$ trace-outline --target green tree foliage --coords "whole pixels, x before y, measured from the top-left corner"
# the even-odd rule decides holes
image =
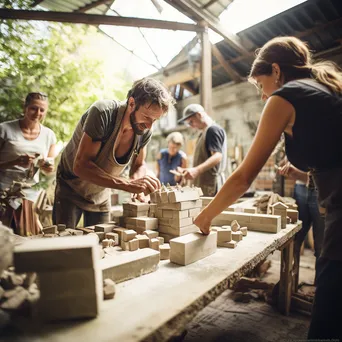
[[[0,23],[0,122],[18,118],[22,112],[23,100],[28,92],[39,91],[47,93],[49,97],[49,110],[44,123],[54,131],[58,140],[67,141],[72,134],[80,117],[91,104],[98,99],[108,98],[124,100],[130,85],[121,78],[123,77],[109,75],[103,67],[103,63],[98,54],[94,55],[93,50],[97,48],[91,46],[90,41],[94,42],[95,38],[103,39],[94,27],[79,25],[25,21],[3,20]],[[25,9],[29,6],[30,0],[16,1],[17,8]],[[13,1],[7,1],[3,7],[13,8]]]

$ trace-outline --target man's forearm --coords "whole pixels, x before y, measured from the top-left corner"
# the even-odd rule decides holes
[[[79,166],[74,168],[74,172],[80,179],[88,181],[91,183],[107,188],[111,188],[116,189],[123,190],[127,191],[127,186],[129,185],[129,181],[123,178],[119,177],[114,177],[107,173],[93,162],[89,160],[85,165]]]
[[[141,163],[143,164],[137,165],[132,166],[132,168],[130,174],[130,178],[133,179],[138,179],[144,177],[146,174],[147,167],[145,162]]]
[[[220,153],[216,153],[209,158],[203,163],[196,166],[196,168],[199,172],[201,174],[210,169],[214,167],[219,163],[221,162],[222,158],[222,154]]]

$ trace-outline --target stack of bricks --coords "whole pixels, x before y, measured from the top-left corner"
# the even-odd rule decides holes
[[[212,231],[216,231],[217,233],[217,246],[221,247],[234,248],[237,246],[238,242],[242,240],[244,236],[247,236],[247,227],[240,227],[239,223],[235,220],[233,220],[230,226],[214,227],[211,228]]]
[[[202,192],[200,188],[192,187],[167,187],[163,186],[161,190],[151,194],[151,200],[154,204],[151,205],[154,217],[158,218],[158,226],[160,234],[165,240],[167,242],[176,237],[199,231],[197,227],[193,223],[194,218],[199,214],[202,206],[202,202],[200,199]]]
[[[32,239],[20,245],[15,247],[14,256],[14,263],[16,272],[35,272],[38,274],[40,293],[40,298],[38,302],[38,311],[43,319],[50,320],[86,318],[96,317],[99,312],[99,306],[102,299],[102,274],[99,265],[98,239],[90,234],[86,236],[45,239]]]
[[[154,217],[150,214],[150,204],[146,203],[134,202],[130,202],[128,203],[123,203],[123,216],[119,220],[120,226],[126,227],[126,228],[135,230],[138,234],[142,234],[145,230],[156,230],[158,227],[158,219]]]

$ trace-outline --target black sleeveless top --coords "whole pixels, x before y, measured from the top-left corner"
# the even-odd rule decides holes
[[[292,104],[295,109],[296,117],[293,129],[293,138],[285,133],[285,141],[286,153],[290,162],[298,168],[304,171],[313,168],[320,170],[325,170],[342,166],[342,96],[333,93],[326,87],[311,79],[304,79],[289,82],[272,94],[283,98]]]

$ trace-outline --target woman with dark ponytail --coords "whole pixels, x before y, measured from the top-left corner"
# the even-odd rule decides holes
[[[334,63],[326,61],[314,62],[306,44],[295,37],[279,37],[271,40],[258,50],[249,75],[249,80],[259,88],[266,102],[253,143],[243,162],[229,178],[211,203],[196,218],[195,223],[205,235],[209,233],[212,219],[237,200],[249,187],[269,157],[284,132],[287,157],[293,166],[301,170],[307,172],[311,175],[318,190],[320,205],[326,209],[324,238],[321,256],[318,260],[316,293],[308,339],[342,339],[342,326],[339,319],[339,311],[342,304],[342,293],[340,288],[342,281],[342,144],[340,140],[342,132],[342,72]],[[287,174],[291,173],[291,168],[285,168],[280,173]]]

